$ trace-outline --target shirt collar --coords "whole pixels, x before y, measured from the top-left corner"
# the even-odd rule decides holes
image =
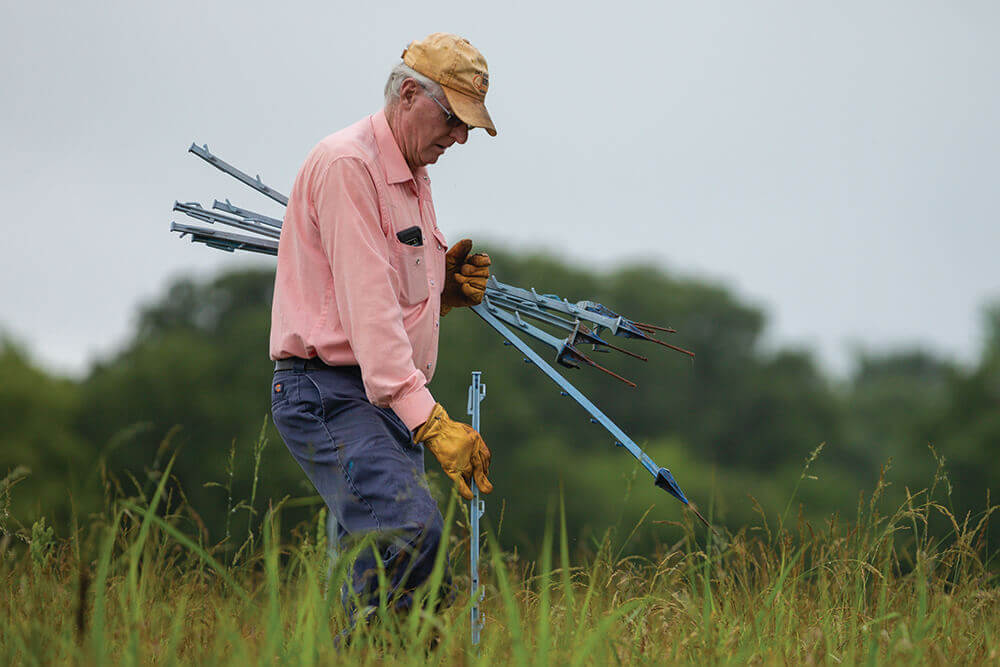
[[[386,119],[383,109],[372,116],[372,124],[375,138],[385,173],[387,183],[394,184],[410,181],[414,181],[414,176],[406,162],[398,146]],[[417,175],[421,174],[424,168],[418,168]]]

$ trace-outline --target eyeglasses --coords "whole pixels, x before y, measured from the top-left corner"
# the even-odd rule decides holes
[[[424,84],[418,82],[421,87],[425,92],[427,97],[434,101],[439,107],[445,115],[448,126],[452,128],[460,127],[464,122],[455,114],[447,109],[427,88]],[[466,124],[467,131],[474,129],[473,126]]]

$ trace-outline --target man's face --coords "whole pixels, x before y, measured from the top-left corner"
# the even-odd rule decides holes
[[[464,144],[468,137],[468,128],[452,111],[445,97],[435,98],[413,79],[407,79],[403,84],[401,91],[403,106],[399,137],[400,147],[407,162],[411,169],[435,163],[444,152],[455,143]]]

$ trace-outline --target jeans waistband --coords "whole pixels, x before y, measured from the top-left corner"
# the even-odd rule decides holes
[[[300,371],[309,370],[334,370],[345,371],[349,374],[360,374],[360,370],[358,366],[330,366],[317,357],[306,359],[295,357],[290,357],[275,361],[275,371],[292,370]]]

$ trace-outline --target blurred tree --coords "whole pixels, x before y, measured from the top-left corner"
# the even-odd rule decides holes
[[[926,446],[930,435],[929,426],[941,418],[951,384],[959,371],[952,364],[919,350],[900,350],[881,355],[861,353],[857,356],[849,394],[846,403],[846,424],[849,446],[858,459],[875,465],[889,456],[898,457],[916,454],[926,460]]]
[[[6,336],[0,339],[0,430],[0,480],[18,466],[26,466],[32,473],[11,492],[13,518],[28,526],[44,511],[55,511],[57,520],[64,522],[69,518],[71,494],[79,509],[90,507],[98,495],[96,479],[87,480],[94,451],[74,431],[72,423],[80,398],[79,386],[71,381],[52,377],[32,363],[24,349]]]
[[[249,500],[254,466],[252,451],[270,410],[268,389],[273,368],[267,357],[273,271],[249,270],[224,274],[204,284],[183,279],[170,287],[162,300],[141,308],[136,335],[127,347],[111,359],[96,365],[84,383],[77,429],[106,453],[111,469],[140,471],[152,465],[162,440],[176,425],[181,428],[171,442],[182,451],[173,470],[183,482],[188,498],[217,536],[225,522],[227,494],[218,488],[205,488],[207,482],[223,482],[231,445],[236,444],[234,498]],[[264,484],[262,498],[314,494],[272,426],[266,429],[269,445],[263,452]]]
[[[647,364],[613,353],[596,360],[640,384],[634,390],[592,369],[559,369],[664,465],[672,468],[682,486],[738,523],[750,520],[746,493],[780,505],[798,478],[804,458],[822,441],[829,443],[817,465],[824,481],[801,491],[819,514],[841,509],[851,513],[858,489],[871,489],[881,463],[895,456],[897,488],[927,486],[934,463],[924,450],[930,441],[950,460],[960,506],[981,506],[985,489],[997,479],[1000,416],[1000,305],[987,310],[985,345],[979,365],[966,370],[919,351],[859,356],[855,375],[835,390],[806,350],[762,350],[765,314],[721,285],[677,277],[650,266],[635,265],[603,274],[574,268],[549,255],[522,255],[489,248],[500,280],[577,300],[595,299],[639,321],[673,326],[679,331],[662,337],[697,354],[694,359],[654,345],[615,338],[614,342],[650,358]],[[3,343],[0,368],[6,381],[0,392],[0,472],[22,463],[32,467],[34,476],[13,494],[21,512],[49,506],[68,512],[67,478],[77,497],[101,498],[97,462],[103,460],[125,481],[132,470],[140,487],[152,479],[144,473],[158,456],[165,435],[180,425],[172,444],[181,450],[174,471],[216,540],[226,522],[227,492],[204,484],[225,481],[230,449],[235,441],[234,499],[249,499],[253,475],[253,446],[269,413],[268,390],[272,369],[267,350],[273,271],[237,270],[206,281],[180,280],[140,310],[135,335],[121,351],[96,364],[81,384],[50,377],[8,341]],[[601,533],[609,524],[628,526],[653,502],[662,503],[659,518],[678,518],[680,509],[642,473],[632,478],[637,465],[569,399],[468,310],[461,309],[442,319],[439,362],[431,390],[455,417],[464,417],[470,370],[482,370],[488,389],[482,421],[484,436],[494,452],[489,512],[496,521],[503,506],[505,538],[531,550],[542,534],[547,502],[564,489],[570,534]],[[258,491],[258,511],[267,500],[315,493],[270,425]],[[440,478],[437,465],[429,456],[427,469]],[[553,359],[552,350],[537,348],[544,358]]]
[[[945,406],[942,417],[936,421],[930,436],[941,454],[948,458],[955,492],[954,498],[957,508],[983,509],[988,489],[995,503],[1000,487],[1000,386],[1000,302],[986,306],[983,311],[983,346],[979,362],[976,367],[967,372],[954,373],[945,393]],[[1000,527],[993,530],[993,538],[1000,537]]]

